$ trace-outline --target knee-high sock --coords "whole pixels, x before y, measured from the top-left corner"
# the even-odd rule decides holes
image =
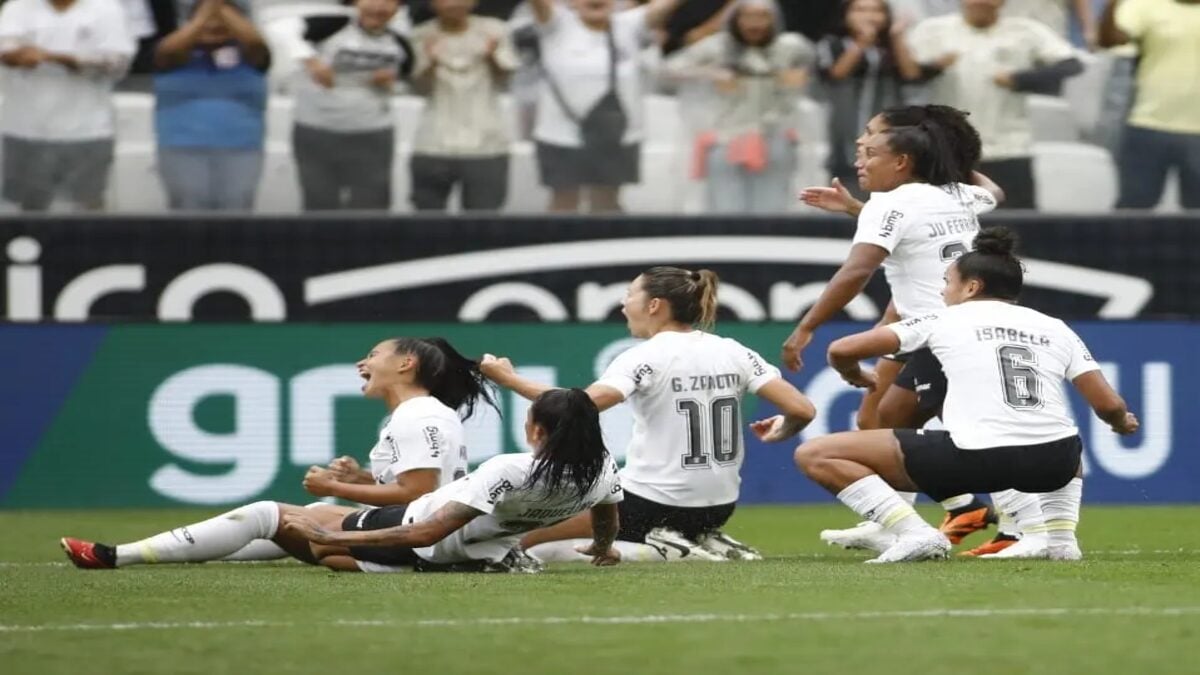
[[[1046,530],[1046,525],[1041,503],[1038,495],[1020,492],[1012,489],[990,494],[996,510],[1011,520],[1022,537],[1039,536],[1045,536]]]
[[[290,554],[270,540],[264,538],[253,541],[237,551],[221,559],[223,561],[238,561],[242,562],[253,561],[270,561],[288,558]],[[327,505],[323,500],[305,505],[305,508],[312,508]]]
[[[919,493],[911,492],[903,492],[897,491],[897,493],[906,503],[910,505],[914,505]]]
[[[946,511],[951,511],[969,506],[976,500],[974,494],[964,494],[945,499],[940,502],[943,507]]]
[[[590,562],[591,557],[578,552],[577,548],[586,547],[592,543],[592,539],[570,539],[543,543],[526,550],[528,554],[545,563],[556,562]],[[613,547],[620,552],[623,562],[661,562],[671,560],[658,549],[646,544],[624,541],[616,541]]]
[[[851,484],[837,494],[837,498],[863,518],[877,523],[897,534],[909,532],[932,527],[917,515],[912,506],[898,493],[877,475],[870,475]]]
[[[241,507],[204,521],[167,531],[139,541],[116,546],[117,566],[140,564],[184,562],[199,562],[220,559],[241,549],[257,539],[269,539],[275,535],[279,519],[279,507],[275,502],[261,501]]]
[[[1081,478],[1074,478],[1065,486],[1055,491],[1039,495],[1044,516],[1046,521],[1045,525],[1051,546],[1076,543],[1076,530],[1080,514],[1083,482]]]

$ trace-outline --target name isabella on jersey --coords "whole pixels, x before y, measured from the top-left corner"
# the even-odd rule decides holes
[[[1028,333],[1018,329],[997,326],[991,327],[975,328],[977,341],[981,342],[994,341],[1001,341],[1012,343],[1035,346],[1050,346],[1051,342],[1048,336]]]

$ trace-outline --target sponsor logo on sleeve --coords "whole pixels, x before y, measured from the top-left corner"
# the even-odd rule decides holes
[[[747,350],[747,357],[750,362],[755,377],[761,376],[766,373],[766,369],[757,355],[752,350]]]
[[[443,445],[443,440],[440,429],[436,426],[426,426],[423,430],[423,434],[428,448],[430,452],[430,456],[436,458],[440,456]]]
[[[506,479],[502,479],[490,488],[488,496],[488,502],[490,505],[494,505],[501,495],[515,489],[512,483]]]
[[[655,370],[648,364],[645,363],[641,364],[635,369],[633,378],[636,385],[640,385],[642,383],[643,379],[653,374]]]
[[[887,238],[892,236],[905,217],[903,213],[897,210],[890,210],[883,217],[879,233],[882,238]]]

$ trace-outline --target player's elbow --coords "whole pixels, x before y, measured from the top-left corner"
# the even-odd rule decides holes
[[[840,362],[852,361],[858,358],[855,347],[854,341],[850,336],[833,341],[827,351],[827,360],[830,365],[835,365]]]

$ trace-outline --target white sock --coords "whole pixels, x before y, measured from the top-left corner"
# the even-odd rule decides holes
[[[911,492],[903,492],[897,491],[897,493],[900,497],[904,501],[911,506],[915,504],[919,493]]]
[[[270,539],[256,539],[240,549],[229,555],[220,559],[224,561],[238,561],[242,562],[255,561],[271,561],[286,558],[290,555]]]
[[[918,516],[912,506],[898,493],[877,475],[870,475],[851,484],[837,494],[837,498],[863,518],[875,522],[898,535],[914,531],[933,528]]]
[[[1002,512],[999,512],[999,508],[995,507],[998,512],[998,523],[997,525],[998,533],[1007,537],[1018,538],[1019,531],[1013,518]]]
[[[944,509],[948,512],[968,506],[975,501],[975,496],[972,494],[965,494],[949,498],[940,502]]]
[[[545,563],[558,562],[589,562],[591,557],[577,552],[577,547],[585,547],[592,543],[592,539],[568,539],[540,544],[526,550],[528,554]],[[622,562],[663,562],[668,559],[656,548],[647,544],[625,541],[616,541],[613,546],[621,555]]]
[[[1046,526],[1040,500],[1036,494],[1024,493],[1012,489],[990,494],[996,511],[1010,519],[1022,538],[1032,536],[1045,536]]]
[[[1045,526],[1051,546],[1076,544],[1076,530],[1079,519],[1082,496],[1082,478],[1074,478],[1065,486],[1055,491],[1039,495],[1041,506],[1045,519]]]
[[[233,510],[207,520],[161,533],[134,543],[118,545],[116,549],[117,565],[187,562],[199,562],[220,559],[241,549],[257,539],[267,539],[275,535],[279,519],[279,510],[276,502],[260,501]]]

